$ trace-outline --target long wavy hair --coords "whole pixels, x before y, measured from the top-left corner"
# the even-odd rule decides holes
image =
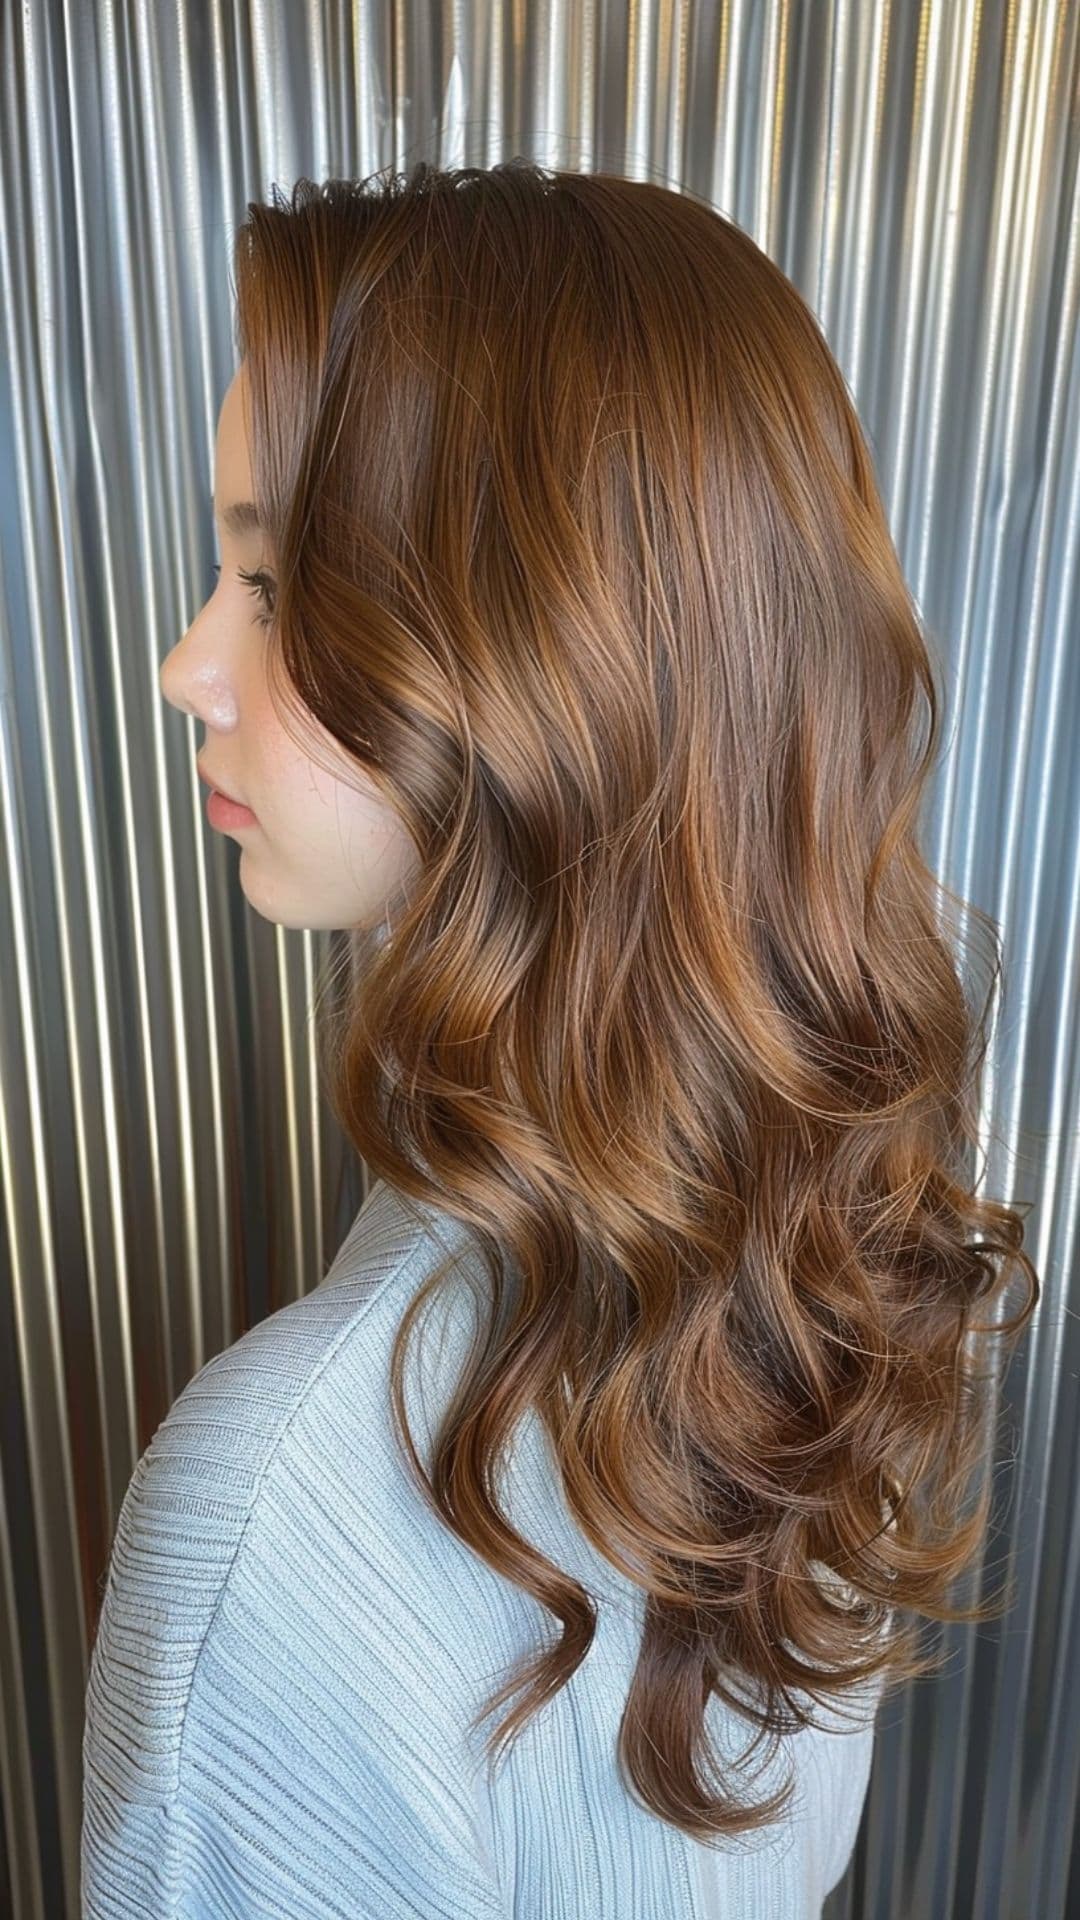
[[[522,1695],[486,1743],[489,1759],[576,1671],[597,1625],[594,1597],[508,1524],[491,1477],[525,1412],[539,1413],[577,1524],[645,1597],[640,1651],[619,1730],[623,1780],[657,1816],[704,1841],[769,1824],[793,1789],[745,1804],[711,1764],[706,1708],[717,1694],[777,1739],[876,1675],[899,1686],[944,1657],[919,1650],[919,1620],[980,1621],[999,1608],[949,1600],[987,1531],[996,1360],[1027,1323],[1041,1292],[1016,1209],[975,1194],[980,1079],[1001,955],[996,924],[934,880],[916,845],[920,803],[938,745],[942,695],[892,541],[855,407],[810,309],[785,275],[740,228],[692,195],[643,181],[515,161],[299,183],[249,207],[235,241],[236,339],[248,366],[254,491],[279,572],[269,671],[287,725],[316,717],[402,817],[420,858],[379,929],[345,930],[361,955],[325,1054],[335,1115],[373,1174],[469,1226],[491,1280],[490,1320],[445,1412],[428,1474],[409,1434],[402,1389],[405,1341],[445,1262],[405,1313],[393,1349],[393,1415],[427,1501],[463,1542],[557,1617],[562,1638],[517,1668],[484,1713]],[[989,943],[990,980],[981,1004],[957,957],[962,927]],[[1012,1320],[1000,1308],[1014,1272],[1027,1284]]]

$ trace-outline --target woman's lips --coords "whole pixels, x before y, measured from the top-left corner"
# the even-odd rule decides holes
[[[219,791],[214,790],[209,794],[206,806],[207,819],[210,825],[216,828],[227,830],[251,827],[257,824],[256,817],[250,809],[240,803],[230,800]]]
[[[226,829],[252,825],[256,823],[256,817],[253,811],[218,785],[213,777],[197,762],[199,777],[211,790],[207,802],[207,818],[212,826]]]

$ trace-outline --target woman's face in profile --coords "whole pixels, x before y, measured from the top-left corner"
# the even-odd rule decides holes
[[[170,704],[203,720],[206,730],[198,761],[206,781],[252,810],[254,820],[221,826],[241,844],[240,881],[247,900],[266,919],[290,928],[333,929],[374,926],[388,901],[416,870],[416,852],[396,813],[325,728],[310,715],[311,758],[282,725],[271,702],[267,676],[268,634],[260,620],[274,604],[276,572],[268,538],[259,527],[240,527],[230,510],[252,498],[251,472],[243,409],[245,368],[242,362],[225,393],[219,416],[215,455],[214,510],[221,564],[215,589],[160,667],[160,689]],[[241,575],[264,574],[270,599]]]

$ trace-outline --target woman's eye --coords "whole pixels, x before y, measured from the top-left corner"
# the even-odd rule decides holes
[[[271,577],[261,570],[251,573],[237,568],[237,575],[255,594],[265,611],[256,616],[257,624],[268,626],[272,624],[274,612],[274,583]],[[215,585],[221,573],[221,563],[213,563],[212,570],[215,577]]]
[[[260,601],[265,611],[256,616],[257,624],[268,627],[273,624],[275,600],[274,582],[262,569],[250,573],[242,569],[237,569],[238,577],[246,583]]]

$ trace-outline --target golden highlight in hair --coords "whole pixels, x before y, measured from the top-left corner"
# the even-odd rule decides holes
[[[401,1388],[404,1342],[442,1267],[404,1316],[392,1359],[394,1416],[426,1495],[447,1527],[560,1621],[561,1635],[489,1703],[521,1697],[486,1746],[490,1756],[573,1675],[596,1629],[594,1597],[514,1531],[492,1496],[492,1467],[528,1409],[542,1417],[576,1523],[645,1596],[642,1643],[618,1738],[622,1777],[656,1815],[702,1840],[766,1825],[788,1798],[745,1804],[711,1765],[705,1710],[719,1694],[776,1738],[878,1673],[895,1686],[940,1664],[918,1648],[918,1618],[977,1622],[994,1610],[948,1598],[985,1540],[994,1362],[986,1345],[1019,1335],[1040,1294],[1018,1211],[977,1194],[974,1155],[989,1003],[1002,968],[996,925],[933,878],[917,847],[918,811],[938,743],[942,696],[893,544],[854,405],[811,311],[782,271],[735,225],[688,192],[514,160],[486,169],[413,169],[296,187],[249,206],[236,240],[237,337],[250,376],[253,485],[279,568],[273,658],[285,697],[315,715],[398,810],[422,858],[351,987],[331,1047],[334,1112],[372,1173],[471,1226],[492,1281],[491,1320],[440,1427],[429,1481],[408,1433]],[[992,972],[981,1008],[955,957],[962,924],[985,936]],[[1014,1269],[1027,1288],[1011,1321],[999,1304]]]

